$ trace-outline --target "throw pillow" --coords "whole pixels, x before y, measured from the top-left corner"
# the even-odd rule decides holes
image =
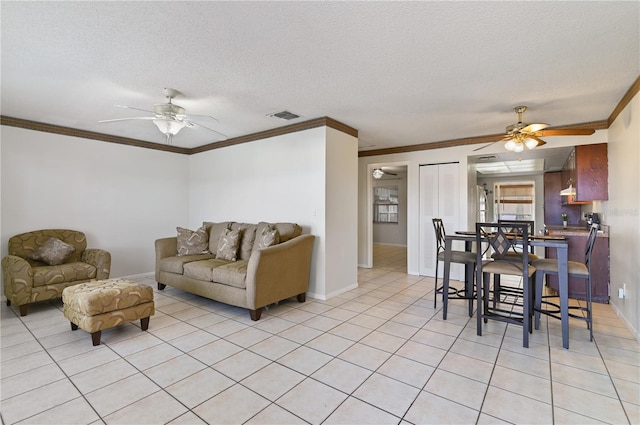
[[[270,225],[263,228],[260,234],[256,236],[255,249],[261,249],[278,244],[279,242],[279,232],[274,226]]]
[[[189,255],[208,254],[208,233],[204,225],[194,231],[185,228],[177,227],[177,255],[180,256]]]
[[[216,258],[231,261],[236,261],[240,238],[240,230],[235,230],[225,229],[222,233],[219,239],[218,244]]]
[[[49,239],[27,257],[33,260],[41,261],[49,265],[58,265],[62,264],[75,252],[76,248],[73,246],[57,238],[49,238]]]

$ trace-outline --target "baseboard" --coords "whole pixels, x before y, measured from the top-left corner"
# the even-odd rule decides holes
[[[614,310],[619,319],[625,324],[628,329],[639,343],[640,343],[640,333],[627,319],[622,313],[620,309],[613,303],[609,303],[609,304]]]
[[[405,244],[397,244],[387,243],[377,242],[373,242],[373,245],[377,245],[390,246],[398,247],[407,248],[407,245]]]
[[[327,295],[323,295],[312,292],[307,292],[307,296],[311,297],[312,298],[324,301],[354,289],[358,288],[358,284],[357,283],[347,287],[331,293]]]

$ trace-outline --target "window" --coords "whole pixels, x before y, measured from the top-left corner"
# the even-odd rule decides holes
[[[515,183],[496,183],[494,188],[496,208],[494,210],[497,216],[496,219],[515,220],[534,220],[535,195],[535,187],[533,182],[519,182]]]
[[[398,186],[390,186],[386,187],[374,187],[374,202],[373,215],[374,222],[385,223],[398,223]]]

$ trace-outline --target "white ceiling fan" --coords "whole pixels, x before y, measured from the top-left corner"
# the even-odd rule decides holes
[[[527,106],[517,106],[513,108],[518,116],[518,122],[506,127],[506,136],[502,139],[473,150],[478,151],[498,142],[505,142],[505,148],[510,151],[521,152],[526,148],[530,150],[543,145],[547,142],[539,138],[542,136],[557,136],[580,135],[591,135],[596,131],[592,129],[566,128],[568,129],[553,129],[545,130],[550,124],[538,123],[531,124],[523,122],[522,117],[523,113],[527,110]]]
[[[383,170],[383,168],[378,168],[374,169],[372,174],[374,179],[379,179],[383,177],[383,175],[388,174],[386,175],[398,176],[396,175],[398,174]]]
[[[124,118],[105,120],[98,121],[102,123],[131,120],[151,120],[166,137],[168,145],[172,143],[172,139],[183,127],[200,127],[210,131],[216,133],[221,140],[227,139],[227,136],[220,132],[211,128],[194,121],[194,119],[210,119],[219,122],[216,118],[204,115],[187,115],[185,109],[178,105],[172,103],[172,99],[176,97],[179,93],[176,89],[164,88],[163,92],[168,102],[153,105],[152,110],[148,110],[139,108],[120,105],[114,105],[118,107],[146,112],[152,114],[151,116]]]

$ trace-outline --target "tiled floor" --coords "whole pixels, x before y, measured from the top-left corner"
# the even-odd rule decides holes
[[[285,302],[264,312],[261,321],[251,322],[248,312],[172,289],[156,292],[156,313],[147,332],[142,332],[136,322],[103,332],[101,345],[93,348],[89,334],[81,330],[73,332],[61,312],[61,302],[44,303],[30,307],[29,316],[19,317],[14,307],[1,306],[1,411],[3,423],[60,424],[142,423],[306,424],[534,423],[581,424],[591,423],[640,424],[640,346],[608,305],[595,304],[595,341],[590,343],[584,322],[571,323],[571,349],[562,349],[559,322],[544,318],[542,328],[533,334],[530,349],[522,348],[520,328],[495,322],[485,325],[483,337],[476,336],[475,321],[467,317],[465,304],[452,302],[448,321],[441,321],[441,303],[433,310],[433,279],[407,275],[404,250],[376,245],[374,270],[359,269],[359,288],[324,302],[307,298],[307,303]],[[155,286],[151,277],[139,280]]]

